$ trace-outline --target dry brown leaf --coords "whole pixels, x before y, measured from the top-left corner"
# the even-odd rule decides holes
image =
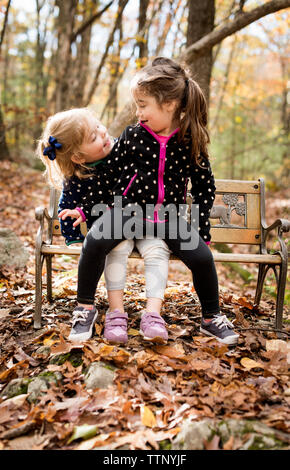
[[[164,355],[171,358],[181,359],[185,359],[186,361],[186,358],[183,346],[181,344],[177,344],[173,346],[156,346],[155,345],[154,350],[162,355]]]
[[[141,421],[143,425],[148,427],[153,428],[156,424],[156,418],[150,408],[144,405],[142,405],[141,408]]]
[[[246,357],[243,357],[240,362],[242,366],[248,370],[250,370],[254,368],[264,368],[264,365],[256,361]]]

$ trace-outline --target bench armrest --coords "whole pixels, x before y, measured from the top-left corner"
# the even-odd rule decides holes
[[[35,210],[35,216],[36,220],[38,220],[40,224],[37,234],[36,241],[36,247],[40,247],[44,241],[43,236],[44,238],[44,226],[46,220],[48,224],[48,228],[46,232],[47,238],[48,239],[44,242],[50,244],[51,244],[52,240],[52,234],[51,225],[52,219],[49,214],[47,208],[43,207],[37,207]]]
[[[290,220],[284,219],[277,219],[274,223],[269,226],[264,226],[266,225],[262,224],[264,230],[269,233],[272,230],[276,228],[278,228],[278,233],[279,231],[282,235],[282,232],[286,232],[290,231]]]
[[[284,219],[277,219],[274,223],[268,226],[265,225],[265,223],[262,223],[263,241],[264,246],[265,246],[267,239],[269,235],[273,230],[277,229],[277,235],[279,243],[280,243],[281,251],[279,252],[282,257],[283,258],[287,259],[288,257],[287,247],[283,238],[283,233],[286,233],[290,231],[290,220]]]
[[[45,218],[48,220],[52,219],[51,218],[48,213],[48,209],[40,206],[35,209],[35,219],[40,221],[40,222],[44,221],[44,217]]]

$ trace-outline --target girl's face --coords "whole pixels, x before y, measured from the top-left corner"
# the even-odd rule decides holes
[[[174,120],[174,115],[177,104],[177,102],[173,101],[159,105],[154,97],[146,94],[142,91],[138,89],[134,91],[134,98],[137,108],[136,114],[139,120],[146,125],[157,134],[167,136],[165,135],[169,135],[178,127],[179,123]]]
[[[108,134],[106,127],[102,125],[98,120],[94,120],[91,125],[91,129],[85,141],[80,148],[80,152],[82,153],[83,163],[89,163],[97,161],[102,159],[106,157],[110,152],[112,148],[113,144],[111,139]]]

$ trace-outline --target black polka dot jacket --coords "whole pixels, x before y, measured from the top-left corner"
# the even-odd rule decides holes
[[[75,176],[69,179],[64,180],[63,187],[58,206],[58,213],[64,209],[75,209],[76,207],[81,205],[81,202],[85,196],[95,190],[95,188],[99,187],[98,183],[102,182],[103,195],[100,199],[100,202],[106,202],[102,199],[108,199],[113,196],[109,188],[114,186],[116,183],[118,178],[114,176],[111,170],[111,166],[106,165],[106,159],[92,163],[87,165],[90,176],[84,179],[80,179]],[[63,237],[64,235],[66,245],[83,242],[84,238],[80,229],[80,225],[76,227],[72,227],[75,219],[68,217],[64,220],[60,220],[61,230]],[[90,228],[95,218],[91,216],[89,211],[86,218],[87,227]],[[108,172],[110,175],[106,176]]]
[[[189,147],[179,143],[176,129],[170,136],[161,138],[143,123],[135,125],[127,127],[114,145],[110,155],[106,160],[106,175],[113,185],[117,181],[112,188],[113,195],[122,196],[122,207],[130,203],[138,203],[146,215],[145,204],[154,204],[157,208],[160,203],[165,207],[169,204],[185,204],[187,189],[191,181],[190,191],[194,204],[199,204],[199,233],[206,243],[211,240],[209,216],[215,197],[215,183],[210,164],[207,158],[202,159],[199,166],[193,163]],[[81,209],[86,217],[90,215],[93,206],[101,201],[104,190],[108,192],[108,186],[103,190],[101,181],[82,199]],[[160,222],[157,209],[154,213],[154,222]],[[114,205],[111,199],[110,206]]]

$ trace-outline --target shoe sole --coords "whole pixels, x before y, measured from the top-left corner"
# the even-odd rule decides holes
[[[128,340],[122,341],[118,340],[120,341],[116,340],[108,340],[108,339],[104,337],[104,340],[110,344],[114,344],[118,345],[119,344],[126,344]]]
[[[92,337],[93,335],[93,331],[94,325],[98,316],[98,311],[96,311],[96,313],[92,322],[92,323],[91,327],[89,331],[85,333],[75,334],[77,335],[71,335],[71,333],[68,337],[68,340],[75,342],[79,342],[86,341]]]
[[[141,330],[140,329],[140,334],[143,338],[143,340],[150,342],[152,342],[158,344],[165,344],[167,343],[167,339],[165,339],[159,336],[156,336],[152,338],[148,337],[147,338]]]
[[[232,345],[237,344],[239,336],[239,335],[234,336],[230,336],[226,338],[222,339],[211,333],[201,327],[200,328],[200,332],[208,336],[214,337],[216,339],[220,342],[224,344]]]

